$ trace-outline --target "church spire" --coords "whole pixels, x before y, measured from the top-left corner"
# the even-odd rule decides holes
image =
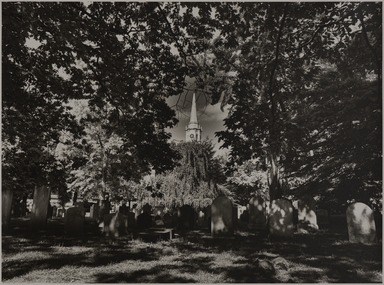
[[[194,141],[201,141],[201,137],[202,129],[200,125],[199,126],[197,118],[196,103],[195,94],[194,92],[192,101],[191,112],[190,121],[186,128],[186,140],[187,142]]]
[[[190,124],[192,123],[196,123],[196,124],[198,123],[197,118],[196,106],[195,93],[193,93],[193,97],[191,110],[190,123]]]

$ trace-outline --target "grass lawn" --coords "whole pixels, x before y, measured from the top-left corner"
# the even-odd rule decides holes
[[[50,220],[47,230],[33,233],[28,230],[28,220],[13,220],[14,228],[2,235],[2,278],[3,282],[95,283],[184,283],[228,283],[283,282],[298,283],[327,282],[366,283],[371,282],[382,283],[382,244],[370,245],[352,244],[347,241],[346,231],[320,231],[316,234],[304,235],[296,235],[290,240],[272,241],[263,235],[239,231],[231,238],[212,239],[207,231],[195,231],[180,235],[172,241],[146,242],[125,237],[115,239],[103,237],[89,231],[84,238],[72,238],[64,236],[62,223]]]

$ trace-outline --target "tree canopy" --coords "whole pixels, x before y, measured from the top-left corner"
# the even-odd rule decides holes
[[[164,131],[177,123],[174,111],[165,102],[166,97],[183,94],[186,76],[194,78],[197,88],[209,98],[211,103],[229,107],[229,114],[225,121],[225,130],[217,133],[224,146],[230,148],[230,163],[235,173],[243,170],[232,166],[251,160],[263,162],[263,171],[267,171],[270,199],[311,191],[328,201],[346,202],[355,199],[366,200],[380,198],[381,180],[382,25],[382,5],[372,2],[295,2],[277,3],[273,2],[175,3],[95,2],[91,3],[7,2],[2,5],[3,31],[2,56],[3,186],[19,193],[28,193],[35,186],[48,184],[59,191],[67,191],[68,186],[85,192],[116,191],[120,187],[131,187],[130,182],[155,169],[157,173],[171,171],[178,157],[169,142],[170,134]],[[206,166],[209,149],[192,147],[184,149],[184,165],[177,166],[173,176],[192,188],[200,187],[198,181],[209,183],[214,175]],[[76,114],[72,107],[81,100],[87,104],[85,114]],[[63,145],[64,153],[56,150],[59,144]]]

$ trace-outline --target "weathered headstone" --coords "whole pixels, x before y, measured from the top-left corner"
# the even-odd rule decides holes
[[[232,235],[234,230],[233,221],[233,209],[231,200],[224,196],[218,196],[213,202],[211,206],[211,232],[212,236],[221,236]]]
[[[205,214],[204,213],[202,210],[199,210],[197,214],[197,219],[196,226],[200,228],[202,228],[204,225]]]
[[[85,211],[86,213],[84,203],[83,201],[79,201],[75,203],[75,206],[79,208],[82,212],[82,215],[85,216]]]
[[[184,230],[190,230],[194,229],[195,225],[196,215],[194,209],[189,205],[184,205],[179,209],[178,214],[178,228]]]
[[[65,216],[64,222],[65,228],[65,232],[69,235],[83,235],[84,233],[84,228],[85,220],[84,211],[79,207],[74,206],[76,207],[71,207],[67,209]]]
[[[57,206],[53,206],[52,209],[52,217],[57,217],[57,209],[58,211]]]
[[[271,206],[269,218],[269,231],[272,236],[289,237],[294,234],[293,215],[293,208],[292,204],[289,200],[283,199],[277,199],[272,201]]]
[[[99,217],[98,217],[99,219],[110,213],[111,209],[111,205],[109,201],[105,200],[101,200],[100,202],[100,206]]]
[[[248,223],[249,221],[249,212],[248,210],[244,210],[240,217],[240,221],[243,223]]]
[[[47,187],[36,187],[34,193],[31,220],[31,225],[33,229],[37,229],[45,227],[47,222],[48,211],[50,196],[50,189]]]
[[[348,227],[349,241],[355,243],[372,243],[376,242],[376,229],[374,219],[374,215],[372,210],[370,207],[363,203],[358,202],[353,204],[348,207],[346,212],[347,222]]]
[[[122,204],[119,208],[119,210],[118,210],[120,214],[125,215],[127,216],[129,212],[129,208],[125,205],[127,204]]]
[[[152,210],[152,207],[147,203],[143,206],[142,210],[143,210],[142,212],[150,215]]]
[[[164,225],[166,227],[173,227],[173,218],[171,214],[169,213],[165,213],[163,217]]]
[[[254,229],[258,230],[261,229],[265,229],[267,225],[266,207],[265,200],[261,197],[257,196],[250,198],[249,205],[249,219],[248,228],[250,229]]]
[[[317,220],[319,227],[321,227],[325,228],[329,226],[329,214],[327,210],[325,209],[318,209],[316,212],[317,216]]]
[[[9,226],[11,215],[12,204],[13,196],[13,191],[8,189],[2,189],[2,225],[4,229],[8,228]]]
[[[129,228],[133,228],[136,227],[136,223],[135,214],[134,212],[128,212],[128,226]]]
[[[65,210],[63,208],[59,208],[57,212],[57,216],[61,218],[63,218],[65,215]]]
[[[98,220],[98,219],[100,215],[100,207],[98,203],[93,204],[90,208],[90,218],[97,220]]]
[[[137,219],[137,227],[140,229],[146,229],[151,227],[152,225],[152,218],[150,214],[148,213],[143,213],[139,215]]]
[[[315,211],[315,200],[311,197],[304,197],[304,198],[297,201],[297,227],[299,232],[303,232],[314,231],[319,229],[317,222],[317,217]]]
[[[101,224],[102,229],[103,233],[107,236],[115,237],[119,237],[123,235],[127,234],[128,224],[128,220],[127,216],[117,212],[118,213],[114,213],[108,214],[103,217],[103,221]]]
[[[203,211],[204,213],[204,223],[203,227],[209,229],[210,232],[211,230],[211,206],[206,206],[208,207],[205,207]]]

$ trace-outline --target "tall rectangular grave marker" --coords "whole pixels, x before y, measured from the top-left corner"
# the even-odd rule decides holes
[[[47,222],[48,210],[50,199],[50,188],[44,186],[42,187],[35,187],[33,202],[31,220],[31,225],[33,229],[37,229],[45,227]]]
[[[211,206],[211,232],[212,236],[229,236],[233,235],[234,229],[233,209],[231,200],[224,196],[218,196],[213,202]]]

